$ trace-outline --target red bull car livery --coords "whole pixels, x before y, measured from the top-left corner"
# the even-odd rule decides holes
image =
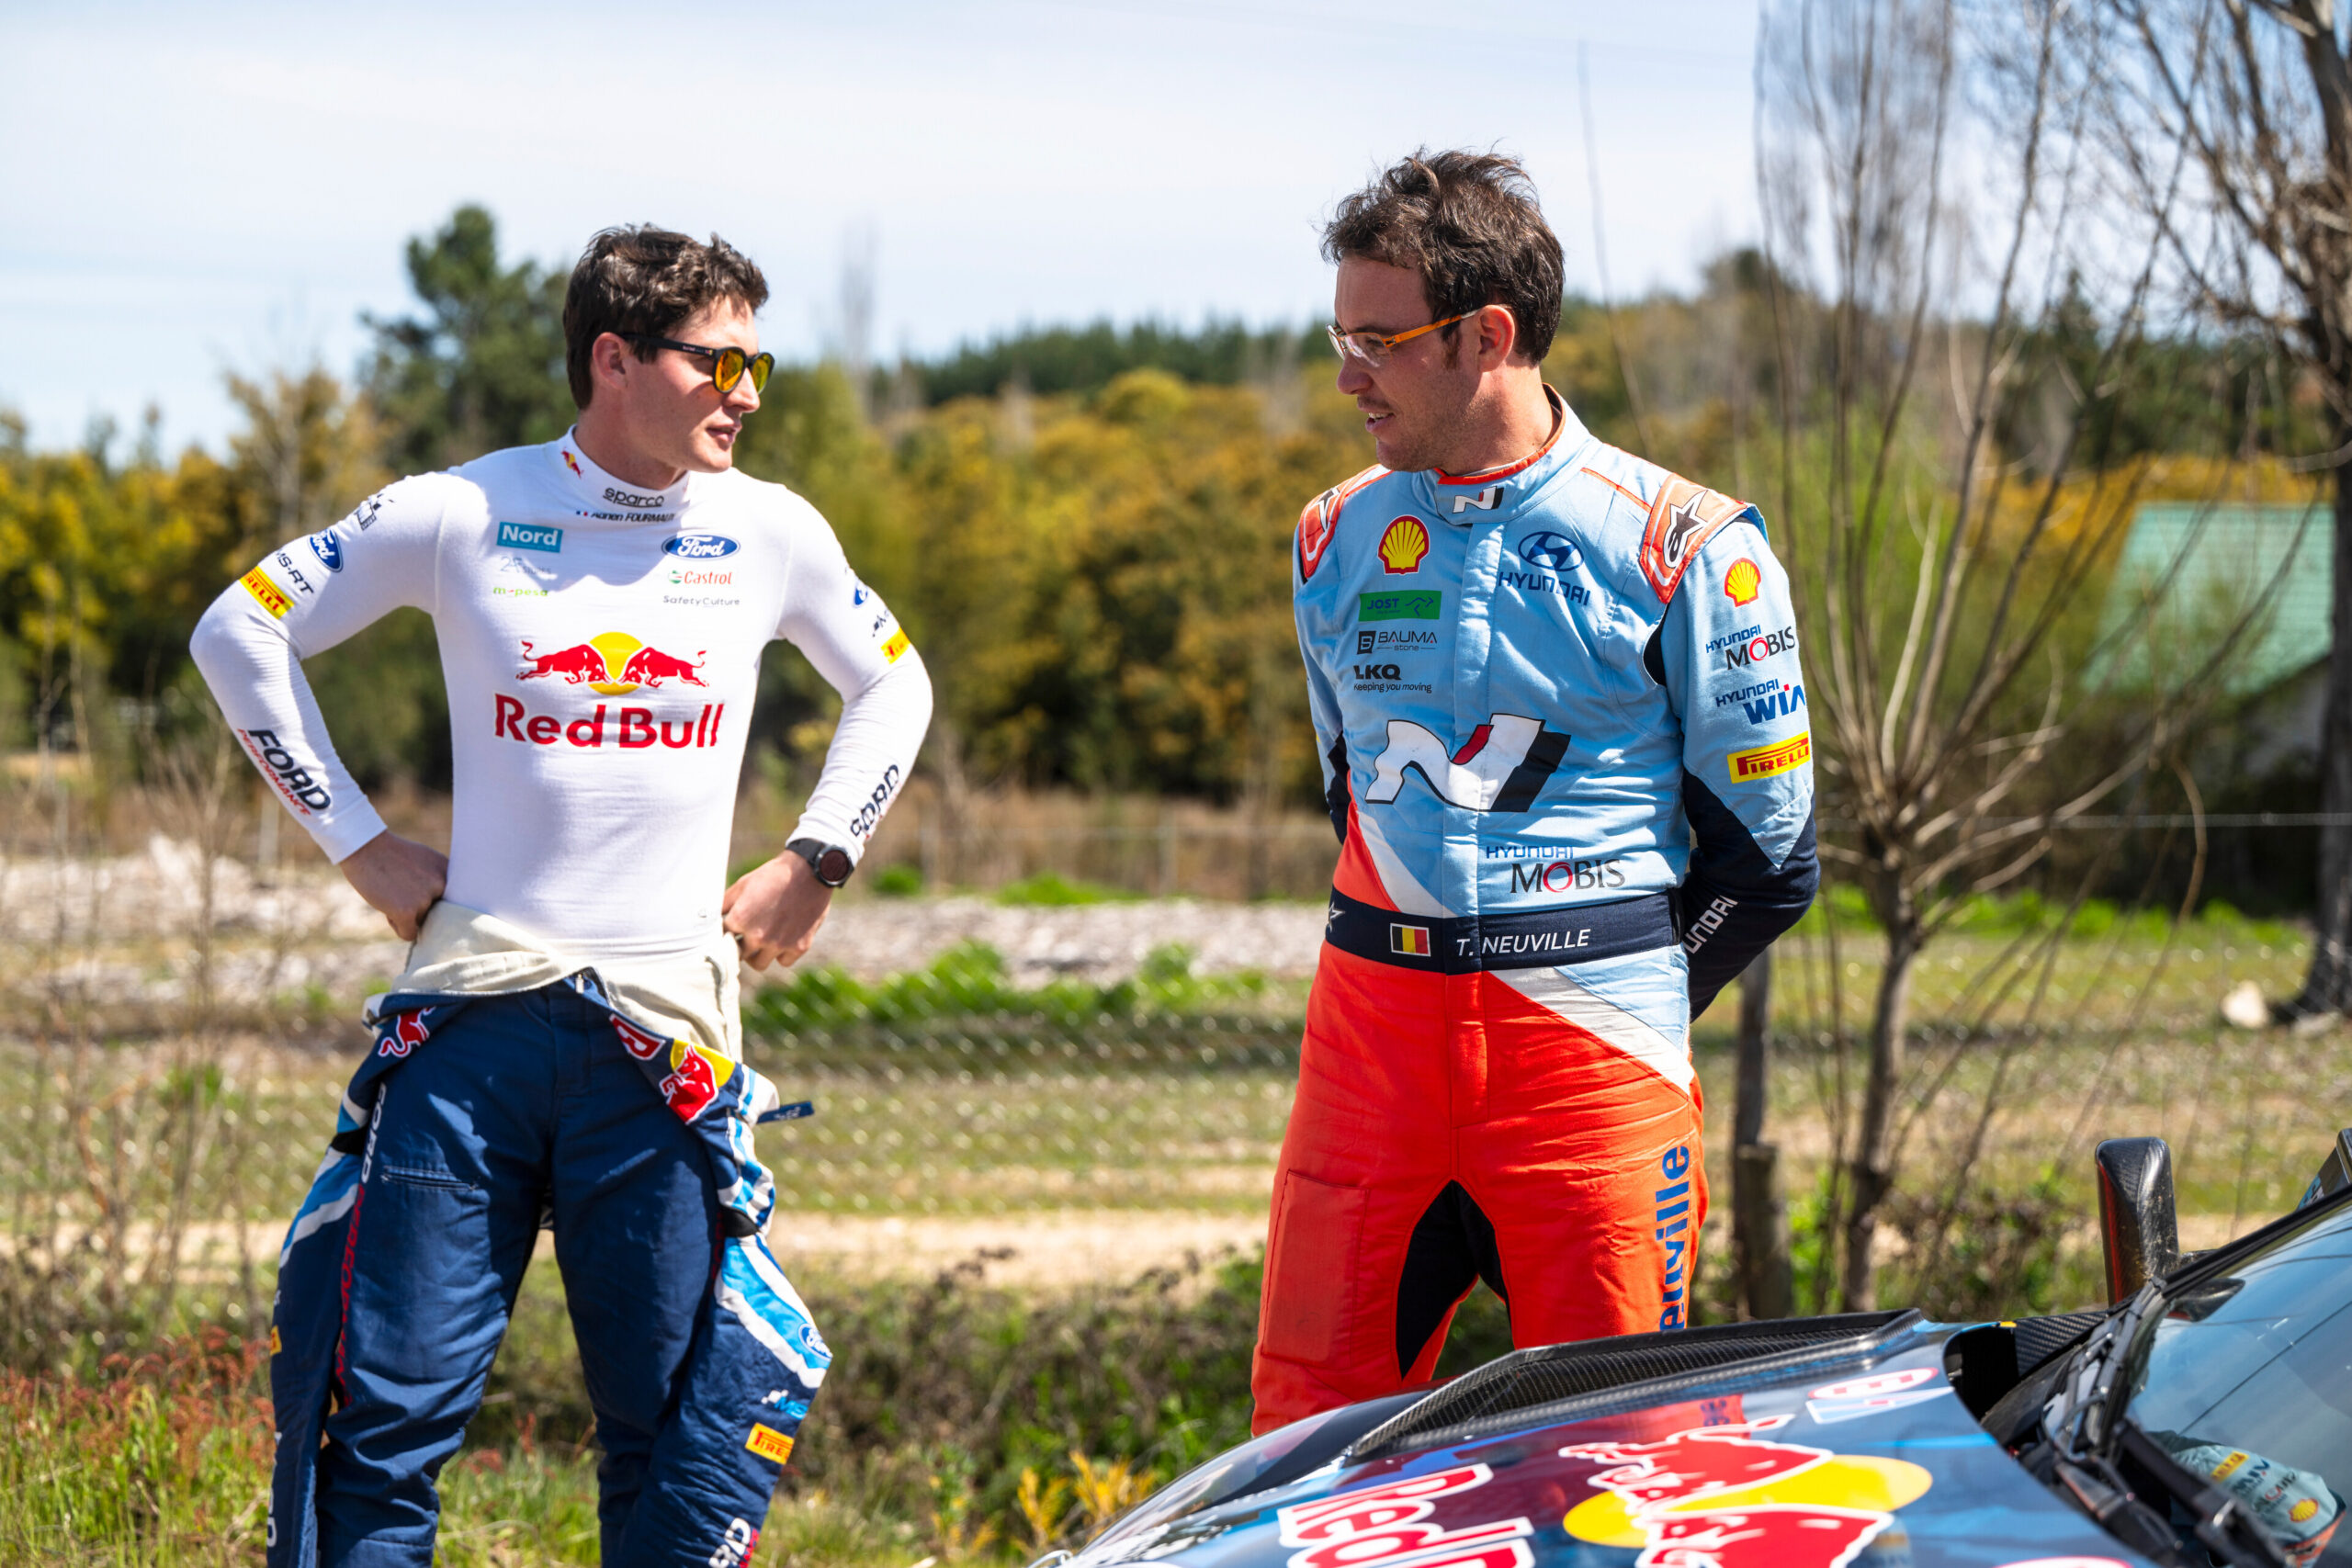
[[[2120,1140],[2099,1151],[2113,1305],[2055,1316],[1953,1325],[1905,1311],[1720,1325],[1521,1350],[1448,1383],[1328,1411],[1282,1427],[1182,1475],[1084,1548],[1069,1568],[1145,1562],[1239,1568],[2300,1568],[2352,1562],[2341,1486],[2352,1474],[2352,1133],[2345,1134],[2300,1209],[2224,1249],[2184,1259],[2173,1253],[2169,1179],[2149,1180],[2155,1140]]]

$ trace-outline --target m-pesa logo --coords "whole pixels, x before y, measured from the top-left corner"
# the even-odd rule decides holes
[[[699,687],[707,685],[698,673],[707,655],[699,649],[691,661],[646,645],[628,633],[607,631],[583,642],[542,656],[528,638],[520,643],[525,668],[514,677],[521,682],[560,676],[567,686],[585,685],[599,694],[621,697],[643,688],[657,691],[671,680]],[[613,716],[613,744],[636,750],[659,744],[674,750],[718,746],[724,705],[703,704],[696,717],[659,720],[650,707],[620,706]],[[567,720],[545,714],[532,715],[519,698],[500,693],[494,696],[494,736],[543,745],[565,742],[581,749],[601,749],[606,739],[606,705],[597,704],[591,714]]]

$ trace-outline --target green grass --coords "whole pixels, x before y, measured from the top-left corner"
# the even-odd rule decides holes
[[[1090,882],[1069,880],[1051,872],[1041,872],[1028,877],[1001,886],[995,896],[997,901],[1005,905],[1035,907],[1060,907],[1139,901],[1142,895]]]

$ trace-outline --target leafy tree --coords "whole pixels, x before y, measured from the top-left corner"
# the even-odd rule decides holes
[[[1097,392],[1128,371],[1154,368],[1198,384],[1229,385],[1286,376],[1322,348],[1319,328],[1252,330],[1237,321],[1210,320],[1197,333],[1151,320],[1119,328],[1104,319],[1083,327],[1031,327],[977,344],[965,344],[941,360],[909,364],[925,401],[934,405],[966,396],[992,397],[1016,383],[1037,395]]]
[[[404,473],[440,469],[504,446],[553,440],[568,427],[575,412],[567,388],[560,317],[567,276],[526,260],[508,267],[500,262],[494,219],[480,206],[461,206],[431,239],[411,238],[406,248],[406,270],[424,313],[390,321],[362,317],[377,336],[366,382],[390,430],[384,454],[393,469]]]

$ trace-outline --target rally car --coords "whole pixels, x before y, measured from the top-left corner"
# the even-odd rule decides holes
[[[1939,1325],[1910,1310],[1739,1324],[1520,1350],[1440,1387],[1332,1410],[1237,1448],[1179,1478],[1091,1540],[1067,1568],[1168,1560],[1227,1568],[1865,1568],[1973,1563],[1991,1568],[2120,1568],[2132,1564],[2352,1564],[2340,1484],[2352,1478],[2352,1130],[2343,1133],[2299,1209],[2224,1248],[2182,1258],[2177,1247],[2168,1155],[2159,1139],[2112,1140],[2098,1151],[2109,1307],[1999,1324]]]

